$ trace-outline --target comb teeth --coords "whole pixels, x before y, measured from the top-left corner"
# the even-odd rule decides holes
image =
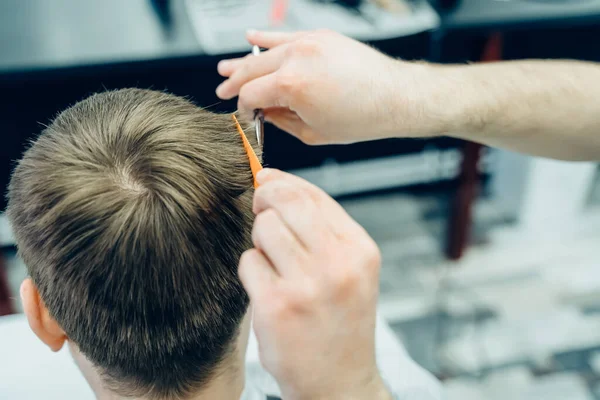
[[[248,156],[251,170],[254,180],[254,187],[255,189],[259,186],[256,180],[256,176],[261,169],[262,171],[262,166],[251,145],[248,140],[235,115],[236,114],[232,114],[232,118],[236,126],[238,132],[241,136],[244,148]]]

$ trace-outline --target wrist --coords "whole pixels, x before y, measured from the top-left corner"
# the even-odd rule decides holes
[[[436,105],[431,106],[436,107],[440,117],[438,126],[440,130],[438,134],[466,139],[471,139],[485,131],[487,125],[495,118],[493,112],[496,107],[494,103],[500,102],[501,98],[491,93],[495,93],[494,82],[486,78],[482,79],[479,72],[481,65],[475,64],[468,65],[450,65],[438,66],[438,96],[442,101]]]
[[[485,113],[474,109],[482,105],[477,103],[477,89],[469,77],[471,70],[469,65],[445,65],[422,62],[408,62],[397,60],[392,60],[394,64],[393,71],[386,95],[392,111],[388,112],[391,125],[386,126],[386,137],[425,137],[447,135],[457,132],[477,131],[481,126]]]
[[[356,382],[352,385],[344,385],[344,387],[337,390],[333,389],[328,389],[327,392],[317,395],[313,393],[305,399],[316,400],[393,400],[392,395],[377,370],[374,375],[362,382]]]
[[[384,125],[386,130],[385,137],[389,138],[408,137],[425,137],[439,135],[442,129],[447,123],[440,112],[444,105],[440,89],[441,73],[442,66],[423,62],[409,62],[393,59],[391,64],[389,78],[383,91],[385,99],[385,115],[381,117],[386,121]]]
[[[346,397],[346,399],[359,400],[394,400],[389,390],[382,379],[378,373],[375,380],[364,386],[356,390],[353,396]]]
[[[377,371],[377,374],[369,381],[356,387],[339,397],[339,400],[393,400],[392,395]]]

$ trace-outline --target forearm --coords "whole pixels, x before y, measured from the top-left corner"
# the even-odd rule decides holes
[[[423,125],[430,129],[429,135],[445,134],[478,142],[488,145],[536,155],[568,160],[600,160],[600,64],[575,61],[515,61],[495,63],[454,66],[425,65],[433,78],[425,85],[423,119],[431,118],[432,123]]]

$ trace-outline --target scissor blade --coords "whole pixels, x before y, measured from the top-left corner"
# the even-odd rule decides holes
[[[254,119],[255,127],[256,138],[259,146],[260,147],[263,145],[264,141],[264,116],[262,110],[259,109],[255,111],[255,115]]]
[[[259,147],[263,145],[264,139],[264,117],[263,112],[260,108],[255,110],[254,118],[256,138],[258,143]],[[259,46],[253,45],[252,50],[252,54],[255,56],[259,56],[261,51]]]

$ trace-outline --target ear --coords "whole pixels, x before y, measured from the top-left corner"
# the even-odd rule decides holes
[[[63,346],[67,338],[66,334],[55,320],[51,316],[48,310],[40,297],[36,286],[30,278],[26,278],[21,285],[20,292],[22,302],[27,319],[31,329],[38,337],[42,342],[49,346],[52,351],[59,351]]]

